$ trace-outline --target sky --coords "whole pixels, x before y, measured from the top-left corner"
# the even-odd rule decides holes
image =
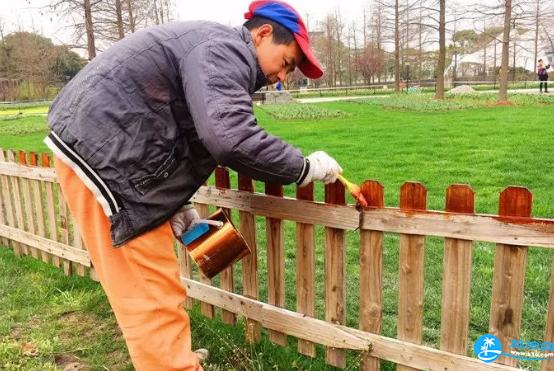
[[[34,29],[46,37],[51,38],[55,44],[69,43],[71,36],[67,28],[67,20],[57,18],[46,8],[52,0],[0,0],[0,15],[6,24],[5,34],[19,29],[30,30]],[[209,20],[232,26],[244,23],[244,14],[247,10],[251,0],[174,0],[179,20]],[[343,20],[348,23],[358,19],[360,24],[364,8],[368,6],[370,0],[286,0],[289,4],[293,6],[304,19],[311,31],[317,26],[317,22],[323,19],[327,14],[339,11]],[[455,0],[463,6],[476,2],[474,0]]]

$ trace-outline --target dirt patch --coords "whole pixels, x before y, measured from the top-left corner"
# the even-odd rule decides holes
[[[55,356],[55,362],[58,367],[63,371],[88,371],[89,367],[85,364],[77,357],[71,354],[59,354]]]
[[[507,101],[505,102],[488,102],[487,101],[486,106],[491,107],[510,106],[517,106],[517,103],[513,101]]]

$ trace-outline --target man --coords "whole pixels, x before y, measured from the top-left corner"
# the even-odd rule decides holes
[[[189,319],[182,306],[186,294],[179,280],[178,264],[173,248],[173,234],[179,236],[198,219],[198,214],[190,204],[189,199],[219,164],[266,182],[306,185],[313,181],[334,182],[342,170],[336,161],[321,151],[304,158],[300,151],[259,127],[252,111],[251,95],[264,85],[283,81],[286,75],[297,67],[309,78],[319,78],[323,73],[311,49],[308,33],[299,14],[286,3],[272,1],[254,1],[245,16],[248,20],[243,27],[232,28],[209,22],[182,22],[153,27],[128,36],[94,59],[61,91],[51,107],[48,119],[51,132],[45,141],[55,154],[55,164],[62,191],[80,229],[87,249],[124,335],[135,368],[140,371],[200,370],[200,366],[191,348]]]

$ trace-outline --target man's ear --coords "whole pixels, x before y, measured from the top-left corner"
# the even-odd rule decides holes
[[[272,36],[273,32],[273,27],[269,24],[264,24],[256,30],[256,34],[254,40],[257,46],[258,45],[259,45],[263,39]]]

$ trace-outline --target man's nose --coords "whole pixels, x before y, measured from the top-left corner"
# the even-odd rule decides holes
[[[286,70],[281,70],[277,75],[278,78],[280,82],[283,82],[285,79],[287,74]]]

